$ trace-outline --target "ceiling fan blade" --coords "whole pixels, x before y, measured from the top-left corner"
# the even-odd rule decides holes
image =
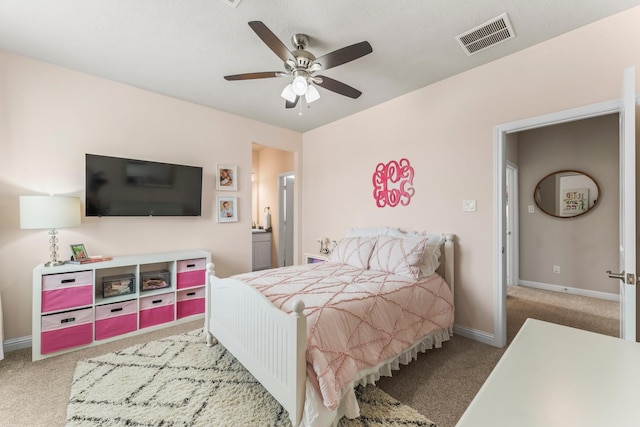
[[[294,108],[297,104],[300,98],[300,96],[296,96],[296,97],[294,101],[295,102],[291,102],[287,100],[285,106],[287,109]]]
[[[366,55],[372,52],[372,47],[366,40],[337,50],[329,53],[318,58],[312,62],[321,64],[323,70],[335,67],[354,60]]]
[[[253,30],[274,53],[285,62],[289,59],[296,60],[290,51],[266,25],[260,21],[250,21],[249,25]]]
[[[248,73],[233,75],[224,76],[225,80],[230,80],[228,81],[237,80],[242,80],[257,79],[277,77],[287,76],[288,74],[284,72],[276,71],[270,72],[262,72]]]
[[[322,82],[316,84],[323,88],[345,96],[356,99],[363,93],[358,90],[346,84],[331,78],[324,76],[316,76],[321,78]]]

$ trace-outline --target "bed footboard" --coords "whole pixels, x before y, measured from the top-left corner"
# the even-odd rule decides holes
[[[215,276],[213,264],[207,264],[207,287],[205,321],[205,330],[207,345],[214,345],[218,341],[256,378],[289,413],[293,426],[298,426],[301,420],[304,403],[306,375],[306,361],[305,357],[307,334],[306,317],[303,313],[304,303],[299,300],[293,302],[292,313],[288,314],[277,308],[262,294],[243,282],[233,279],[221,279]]]

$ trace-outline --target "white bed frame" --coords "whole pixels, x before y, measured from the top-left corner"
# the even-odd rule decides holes
[[[300,300],[293,301],[292,313],[288,314],[274,306],[267,298],[250,286],[236,279],[222,279],[215,276],[214,265],[210,263],[207,267],[207,286],[204,330],[208,347],[219,342],[259,381],[288,412],[294,427],[300,424],[304,407],[306,374],[306,363],[307,319],[303,313],[304,305]],[[454,292],[454,234],[447,234],[441,256],[438,272]]]

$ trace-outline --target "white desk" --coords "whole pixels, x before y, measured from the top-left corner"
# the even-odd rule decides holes
[[[458,423],[456,427],[568,427],[596,426],[635,427],[640,426],[640,344],[598,334],[536,320],[528,319],[523,326]]]

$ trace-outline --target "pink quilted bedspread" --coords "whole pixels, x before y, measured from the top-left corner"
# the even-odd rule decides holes
[[[322,396],[324,405],[329,409],[335,409],[339,402],[341,389],[355,379],[359,370],[372,367],[403,352],[432,332],[452,326],[454,317],[452,294],[444,279],[437,274],[417,281],[406,277],[373,270],[362,270],[343,264],[326,262],[267,270],[232,276],[257,288],[279,308],[290,313],[292,300],[301,299],[305,304],[308,321],[307,350],[306,354],[308,375]]]

